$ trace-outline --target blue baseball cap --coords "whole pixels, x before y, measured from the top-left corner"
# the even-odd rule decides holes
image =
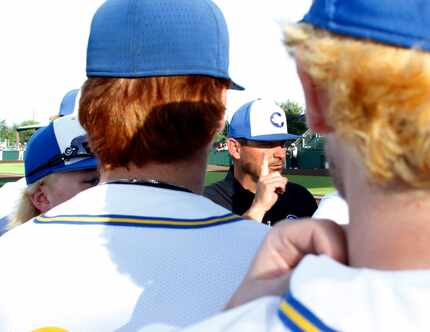
[[[80,91],[79,89],[74,89],[72,90],[71,90],[65,94],[60,105],[59,116],[63,116],[75,113],[78,103],[77,101],[79,100],[78,96]]]
[[[87,52],[87,65],[86,69],[88,77],[141,77],[187,75],[203,75],[230,80],[232,89],[243,90],[243,88],[232,81],[228,72],[229,62],[229,39],[227,26],[223,15],[219,8],[210,0],[107,0],[96,12],[92,20]]]
[[[65,172],[89,169],[97,169],[97,164],[96,159],[89,149],[87,143],[86,133],[80,125],[76,116],[72,114],[54,120],[49,125],[38,130],[33,135],[27,145],[24,158],[25,166],[25,175],[27,184],[32,184],[43,177],[53,173]]]
[[[258,99],[247,103],[240,107],[234,114],[230,122],[229,128],[228,137],[239,139],[243,139],[255,141],[281,141],[296,138],[300,136],[288,134],[287,123],[285,112],[273,101],[269,101],[261,99]]]
[[[309,11],[304,17],[302,21],[323,29],[339,34],[364,39],[369,39],[378,42],[395,46],[410,48],[414,47],[423,50],[430,51],[430,35],[429,31],[430,23],[430,1],[422,0],[315,0],[312,5]]]

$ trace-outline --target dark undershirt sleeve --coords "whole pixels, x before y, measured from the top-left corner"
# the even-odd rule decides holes
[[[295,188],[296,194],[295,201],[300,211],[300,217],[311,217],[316,210],[317,208],[317,204],[315,199],[308,189],[302,186],[295,184]]]
[[[299,218],[304,218],[311,217],[318,207],[315,199],[308,189],[298,184],[290,182],[286,186],[286,191],[282,197],[277,202],[272,209],[267,212],[263,220],[264,221],[270,220],[271,224],[273,225],[282,220],[287,219],[291,220]]]
[[[208,186],[204,188],[204,190],[203,195],[211,200],[215,203],[222,206],[227,209],[231,211],[232,209],[232,197],[229,193],[229,192],[225,186],[224,181],[221,181],[214,184]]]
[[[312,194],[306,189],[305,192],[304,197],[306,197],[307,198],[303,200],[306,202],[304,209],[305,207],[305,212],[307,216],[311,217],[317,209],[318,206],[316,201]]]

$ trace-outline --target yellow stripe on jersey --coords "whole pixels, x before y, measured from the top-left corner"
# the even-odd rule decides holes
[[[285,325],[288,329],[294,332],[315,332],[319,331],[324,332],[336,332],[335,330],[327,325],[308,308],[298,300],[292,295],[291,291],[288,291],[282,298],[278,311],[278,315],[280,319]]]
[[[242,218],[234,214],[228,214],[226,215],[209,218],[201,219],[189,219],[191,220],[183,219],[159,218],[128,216],[82,216],[77,215],[57,216],[47,217],[43,215],[36,217],[36,222],[43,223],[69,223],[92,224],[108,224],[136,226],[161,227],[193,228],[198,227],[205,227],[242,220]]]
[[[42,327],[44,328],[40,328],[30,331],[33,332],[70,332],[67,330],[62,328],[56,327]]]
[[[280,311],[293,322],[296,326],[304,331],[309,332],[319,332],[320,330],[319,328],[314,325],[303,316],[288,303],[286,301],[282,301],[280,305]]]

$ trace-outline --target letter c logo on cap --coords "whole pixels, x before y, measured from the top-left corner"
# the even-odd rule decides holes
[[[282,117],[281,113],[278,112],[274,112],[270,117],[270,121],[275,127],[282,128],[284,125],[284,121],[282,121]]]

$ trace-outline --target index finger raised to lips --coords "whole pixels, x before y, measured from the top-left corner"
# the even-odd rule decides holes
[[[266,153],[264,153],[262,162],[260,172],[260,176],[265,176],[269,175],[269,161],[268,154]]]

